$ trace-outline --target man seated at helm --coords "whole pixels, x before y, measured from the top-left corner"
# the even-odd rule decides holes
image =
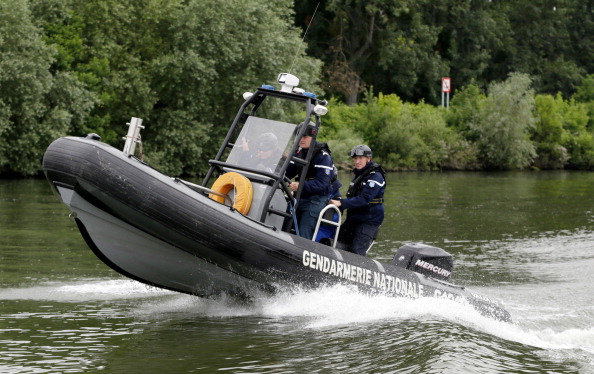
[[[247,163],[248,167],[271,173],[275,172],[280,161],[279,156],[284,151],[278,147],[278,139],[276,135],[270,132],[266,132],[258,136],[251,150],[247,141],[243,140],[242,146],[243,152],[249,152],[246,159],[241,160]]]
[[[347,218],[340,228],[338,240],[348,251],[365,256],[376,236],[384,218],[383,197],[386,185],[385,178],[385,173],[381,166],[372,162],[372,150],[367,145],[358,145],[351,150],[349,154],[353,159],[355,167],[353,171],[354,177],[350,185],[345,199],[331,199],[328,204],[333,204],[343,209],[347,209]]]
[[[300,147],[296,152],[294,156],[305,160],[309,152],[313,152],[310,163],[301,192],[300,198],[297,204],[297,211],[298,231],[300,236],[305,238],[312,239],[320,212],[326,206],[331,194],[334,192],[333,183],[336,178],[336,172],[330,152],[330,151],[325,143],[312,142],[312,135],[317,134],[317,129],[314,124],[310,122],[307,127],[304,134],[299,143]],[[291,161],[285,175],[290,179],[297,176],[299,180],[304,167],[300,164],[297,164]],[[294,192],[298,190],[299,186],[299,181],[289,183],[289,188]]]

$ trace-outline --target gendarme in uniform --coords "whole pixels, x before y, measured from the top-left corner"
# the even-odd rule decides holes
[[[339,200],[334,200],[330,202],[344,209],[348,209],[346,221],[340,226],[339,240],[345,249],[361,255],[365,255],[376,236],[384,218],[384,194],[386,186],[385,173],[381,166],[371,161],[372,151],[367,145],[359,145],[351,150],[349,154],[355,160],[354,177],[350,185],[345,199]]]
[[[299,201],[297,203],[297,214],[299,235],[306,238],[311,239],[313,235],[320,211],[325,207],[333,191],[333,186],[332,182],[336,179],[336,174],[332,158],[326,145],[323,143],[311,142],[312,131],[316,131],[315,127],[309,126],[303,137],[308,141],[297,151],[295,156],[305,159],[308,152],[314,152],[307,173]],[[285,174],[289,179],[299,175],[302,171],[302,166],[291,162]],[[295,185],[295,181],[290,185]]]

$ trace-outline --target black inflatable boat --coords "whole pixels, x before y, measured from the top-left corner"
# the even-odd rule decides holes
[[[134,117],[131,122],[123,152],[100,141],[97,135],[91,134],[85,138],[66,137],[55,140],[44,153],[43,168],[49,182],[63,203],[68,206],[87,244],[102,261],[125,276],[158,287],[204,297],[224,293],[237,297],[249,298],[259,293],[271,293],[297,286],[308,287],[339,283],[352,284],[367,292],[411,298],[428,297],[446,298],[471,305],[484,315],[504,321],[510,320],[510,315],[498,302],[448,282],[452,268],[452,257],[442,249],[421,244],[407,244],[396,251],[393,263],[384,263],[336,248],[335,235],[339,229],[340,213],[328,210],[320,218],[314,241],[297,236],[293,213],[300,191],[293,196],[283,176],[290,162],[304,162],[292,157],[306,128],[294,122],[320,124],[320,116],[327,112],[326,102],[298,88],[298,79],[289,73],[278,76],[279,90],[269,85],[244,94],[245,101],[239,110],[215,158],[210,161],[210,169],[200,185],[164,175],[134,156],[142,121]],[[283,119],[283,113],[295,113],[299,109],[306,114],[300,122]],[[268,157],[259,157],[258,153],[266,153]],[[308,168],[309,158],[302,164]]]

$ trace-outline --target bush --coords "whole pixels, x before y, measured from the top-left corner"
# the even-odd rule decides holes
[[[532,138],[536,146],[537,156],[535,160],[535,166],[539,168],[548,169],[552,169],[563,168],[569,157],[567,150],[563,145],[566,141],[568,135],[563,126],[563,118],[560,109],[564,103],[560,94],[556,97],[549,95],[538,95],[535,100],[536,104],[537,116],[536,124]]]
[[[423,170],[446,169],[463,170],[492,169],[521,169],[533,166],[542,169],[566,168],[594,169],[594,136],[588,109],[589,100],[594,94],[594,78],[586,79],[575,100],[565,101],[562,96],[540,95],[535,97],[531,87],[531,78],[524,74],[511,74],[505,82],[492,84],[487,95],[477,85],[470,85],[455,93],[449,111],[422,103],[416,104],[404,103],[395,95],[379,95],[374,98],[368,90],[365,102],[351,107],[331,99],[328,115],[324,117],[321,135],[332,146],[335,162],[340,165],[351,165],[347,155],[349,149],[358,144],[368,144],[373,150],[375,159],[390,170]]]
[[[366,102],[352,107],[336,103],[331,108],[323,123],[328,130],[326,137],[334,139],[330,143],[335,150],[341,148],[340,143],[349,146],[343,146],[347,151],[352,146],[364,143],[372,148],[375,160],[392,170],[432,170],[446,168],[462,169],[474,164],[475,155],[470,144],[462,139],[459,135],[447,127],[441,109],[424,103],[416,104],[403,103],[396,95],[384,95],[380,94],[376,97],[368,97]],[[342,152],[334,159],[344,162]]]
[[[365,142],[362,136],[356,128],[355,124],[359,121],[360,115],[355,107],[351,107],[332,98],[327,106],[329,110],[327,114],[322,119],[322,124],[318,141],[327,142],[331,150],[333,159],[336,166],[342,168],[352,168],[352,161],[348,154],[350,150],[356,146]]]
[[[591,74],[586,77],[582,83],[582,85],[577,88],[577,91],[573,98],[575,101],[586,108],[588,115],[588,129],[593,132],[594,128],[594,74]]]
[[[347,169],[352,168],[353,165],[351,157],[349,155],[350,150],[356,146],[365,143],[359,134],[355,133],[353,129],[346,128],[336,134],[338,135],[327,141],[329,148],[330,148],[333,159],[336,166],[343,169]],[[323,139],[319,141],[326,141]]]
[[[397,169],[432,170],[447,168],[465,168],[467,163],[472,162],[472,156],[468,160],[464,154],[467,143],[463,142],[460,136],[447,126],[441,110],[425,103],[415,104],[406,103],[402,105],[402,109],[395,117],[391,125],[385,129],[384,135],[378,138],[377,145],[381,155],[385,155],[386,163],[390,168]]]
[[[534,94],[530,88],[531,80],[529,76],[524,74],[511,74],[505,82],[492,84],[489,89],[489,93],[486,97],[477,87],[471,85],[452,101],[453,113],[449,116],[449,122],[463,134],[466,140],[472,143],[478,150],[478,160],[482,167],[490,169],[521,169],[529,166],[536,155],[535,148],[529,138],[530,132],[534,125],[535,119],[533,114],[534,102]]]
[[[586,106],[573,100],[564,100],[560,93],[555,96],[547,95],[540,95],[536,96],[537,124],[532,138],[537,146],[538,157],[534,165],[543,168],[561,168],[566,167],[580,169],[589,169],[594,166],[592,155],[594,151],[594,145],[592,135],[588,125],[588,110]]]
[[[486,95],[482,92],[478,86],[471,84],[455,94],[451,102],[451,106],[446,115],[447,124],[461,134],[466,141],[475,142],[478,140],[478,134],[472,130],[481,120],[482,111],[487,101]]]

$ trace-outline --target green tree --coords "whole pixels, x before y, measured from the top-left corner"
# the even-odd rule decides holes
[[[569,158],[568,150],[562,145],[568,141],[569,134],[564,130],[562,108],[565,104],[560,93],[556,96],[548,95],[538,95],[535,100],[538,117],[532,138],[536,146],[537,157],[535,161],[535,166],[545,169],[555,169],[564,167]]]
[[[588,125],[588,109],[585,105],[574,100],[564,100],[560,92],[556,96],[548,95],[538,95],[536,98],[538,118],[536,130],[533,137],[538,147],[538,159],[537,166],[549,168],[555,168],[564,167],[578,169],[594,169],[594,140],[592,132]]]
[[[85,123],[73,129],[73,134],[82,135],[92,131],[100,134],[103,140],[119,148],[123,144],[121,137],[126,130],[124,125],[132,116],[144,119],[143,141],[146,159],[153,165],[170,174],[196,175],[206,170],[208,155],[213,155],[241,101],[242,93],[266,83],[274,83],[278,73],[289,70],[300,78],[302,86],[314,92],[322,63],[306,56],[301,43],[301,30],[293,28],[291,0],[276,0],[265,3],[256,0],[190,1],[172,0],[72,0],[68,2],[50,1],[36,3],[35,12],[44,28],[46,42],[54,46],[58,52],[52,70],[71,73],[97,97],[98,101]]]
[[[529,135],[535,123],[534,111],[534,93],[530,87],[531,79],[527,74],[511,74],[505,82],[490,84],[487,100],[481,110],[479,121],[469,124],[471,131],[476,134],[479,151],[479,156],[487,168],[504,169],[521,169],[529,166],[536,155],[534,146],[530,140]]]
[[[413,2],[398,0],[351,1],[343,0],[333,0],[326,3],[321,3],[312,25],[312,30],[309,37],[314,40],[311,52],[314,56],[322,58],[326,64],[324,71],[325,88],[329,93],[343,98],[350,105],[356,104],[366,87],[373,86],[384,92],[395,92],[408,99],[416,95],[435,95],[434,88],[435,82],[447,68],[434,50],[438,30],[434,26],[422,24],[422,16]],[[296,6],[299,12],[298,17],[304,25],[309,23],[318,2],[297,2]]]
[[[569,2],[570,5],[565,14],[570,42],[570,48],[568,48],[569,55],[571,60],[576,61],[577,65],[583,67],[588,74],[594,73],[594,17],[591,16],[594,12],[594,1],[590,0],[584,1],[576,1]]]
[[[421,2],[423,23],[435,27],[438,31],[437,38],[434,49],[449,66],[449,75],[456,87],[465,87],[474,84],[485,89],[492,80],[499,80],[506,76],[509,71],[507,66],[502,67],[497,61],[506,58],[515,44],[508,19],[506,14],[497,10],[497,6],[490,1],[429,1]],[[438,87],[432,87],[432,93],[438,92]],[[448,70],[441,70],[442,75],[448,74]]]
[[[594,74],[590,74],[583,80],[582,84],[578,87],[577,91],[573,97],[574,100],[584,106],[585,106],[588,113],[588,128],[590,131],[594,131]]]
[[[566,98],[571,96],[585,75],[592,72],[594,23],[591,16],[594,4],[590,1],[564,0],[552,2],[548,0],[478,1],[464,1],[448,0],[441,1],[417,0],[360,1],[334,0],[327,2],[304,0],[296,3],[298,25],[307,25],[318,3],[320,4],[309,35],[311,54],[326,61],[324,85],[329,93],[345,98],[346,103],[355,103],[366,87],[373,86],[376,91],[386,94],[394,93],[406,101],[438,103],[439,77],[450,76],[455,87],[464,87],[472,83],[485,90],[492,81],[504,81],[510,72],[518,72],[533,76],[533,87],[536,92],[554,94],[561,91]]]
[[[151,122],[147,128],[147,137],[156,148],[158,157],[157,163],[163,166],[170,165],[169,172],[195,175],[206,170],[205,155],[213,155],[242,101],[242,93],[266,83],[274,83],[278,73],[294,68],[291,72],[301,79],[301,86],[313,90],[322,65],[319,61],[306,57],[300,45],[300,30],[292,29],[291,2],[287,0],[279,0],[267,3],[254,0],[243,1],[235,0],[194,0],[169,13],[167,31],[163,36],[163,51],[150,65],[152,79],[151,88],[159,98],[151,113]]]
[[[28,1],[20,0],[0,1],[0,174],[15,173],[23,175],[34,175],[39,171],[43,152],[53,139],[67,134],[72,127],[84,121],[94,102],[93,96],[87,92],[82,84],[68,73],[53,73],[50,71],[56,51],[42,41],[42,31],[33,23]]]
[[[468,141],[475,143],[479,140],[479,134],[474,130],[475,124],[482,122],[482,114],[487,101],[487,97],[479,87],[473,83],[456,92],[451,102],[450,110],[447,111],[446,118],[448,125],[453,128],[463,136]]]

